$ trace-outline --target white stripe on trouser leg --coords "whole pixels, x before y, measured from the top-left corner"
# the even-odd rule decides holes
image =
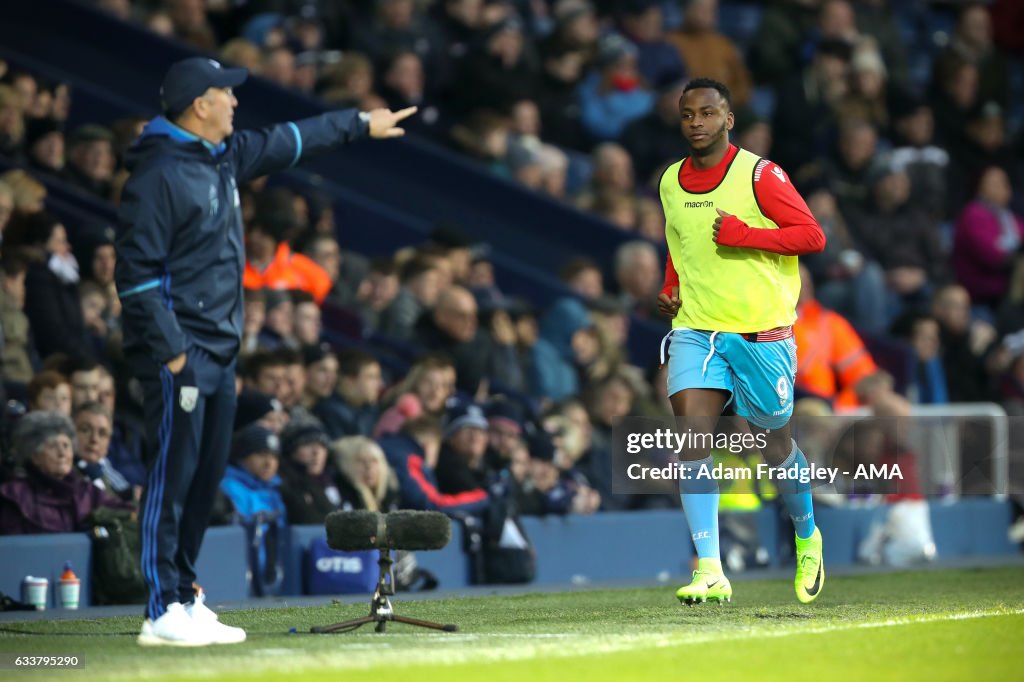
[[[663,338],[660,345],[660,364],[663,365],[666,363],[666,355],[667,347],[668,343],[672,336],[675,331],[674,329],[668,332]]]
[[[709,341],[710,345],[710,349],[708,354],[704,360],[702,367],[702,377],[706,377],[706,371],[708,364],[710,360],[713,356],[715,352],[714,342],[718,332],[716,331],[711,334]]]

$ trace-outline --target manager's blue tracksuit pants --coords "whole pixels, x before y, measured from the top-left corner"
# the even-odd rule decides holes
[[[148,588],[147,618],[158,619],[170,603],[192,601],[196,561],[228,459],[236,405],[235,378],[235,360],[221,361],[197,346],[188,350],[186,367],[176,375],[152,361],[131,362],[144,389],[144,408],[149,459],[147,481],[141,503],[140,519],[142,572]]]

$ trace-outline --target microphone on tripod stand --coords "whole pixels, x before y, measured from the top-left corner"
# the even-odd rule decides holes
[[[375,632],[385,633],[386,623],[390,621],[449,632],[456,632],[459,628],[453,624],[442,624],[396,615],[388,596],[394,595],[394,576],[390,552],[394,549],[414,551],[443,549],[451,540],[451,521],[444,513],[429,511],[399,511],[386,514],[368,511],[331,512],[326,518],[327,545],[333,549],[345,551],[380,550],[378,565],[380,570],[377,587],[372,597],[370,614],[366,616],[325,626],[311,627],[311,633],[348,632],[370,622],[376,622]]]

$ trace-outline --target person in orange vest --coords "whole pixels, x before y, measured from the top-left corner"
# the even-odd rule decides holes
[[[294,236],[299,220],[294,208],[292,192],[285,188],[273,188],[257,196],[255,215],[246,232],[246,261],[243,282],[244,288],[252,290],[264,288],[275,289],[300,290],[311,294],[320,306],[333,286],[330,277],[323,268],[303,254],[292,252],[287,240]]]
[[[796,388],[832,402],[836,409],[853,408],[861,404],[856,387],[862,380],[880,371],[859,336],[848,321],[841,315],[823,306],[815,298],[814,286],[809,272],[805,266],[800,265],[801,289],[797,307],[797,320],[793,327],[797,350]]]

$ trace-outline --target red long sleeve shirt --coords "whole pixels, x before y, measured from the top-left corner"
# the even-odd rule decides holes
[[[786,173],[777,164],[763,159],[758,166],[753,185],[757,200],[764,215],[779,226],[778,230],[759,229],[751,228],[734,216],[724,217],[719,235],[719,243],[728,246],[759,249],[785,255],[802,255],[820,251],[824,248],[825,236],[804,200],[793,186]],[[739,151],[735,145],[731,145],[719,165],[709,169],[697,169],[692,162],[692,157],[688,157],[680,167],[679,182],[689,192],[708,192],[722,181],[730,163]],[[665,276],[662,292],[671,297],[673,288],[679,287],[678,273],[669,254],[666,264]]]

